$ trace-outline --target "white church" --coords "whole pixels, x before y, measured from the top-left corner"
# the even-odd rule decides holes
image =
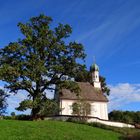
[[[99,80],[99,66],[98,68],[97,64],[93,64],[90,68],[90,73],[91,71],[92,78],[90,83],[88,82],[77,82],[81,90],[80,92],[80,96],[91,105],[91,111],[89,116],[92,117],[96,117],[100,119],[107,120],[108,120],[108,111],[107,107],[108,101],[107,97],[102,93],[101,88],[101,84]],[[59,93],[55,93],[58,95],[55,95],[55,96],[59,102],[59,104],[61,111],[59,114],[60,115],[73,115],[72,112],[73,112],[72,108],[72,104],[78,101],[78,96],[77,98],[76,93],[72,93],[70,90],[66,89],[62,89],[61,94]]]

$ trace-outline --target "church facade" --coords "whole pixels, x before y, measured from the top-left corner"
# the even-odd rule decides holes
[[[88,82],[77,82],[81,90],[80,93],[81,98],[90,104],[90,114],[87,116],[96,117],[100,119],[107,120],[108,120],[108,110],[107,108],[108,100],[104,94],[102,92],[101,88],[101,84],[99,80],[99,66],[98,68],[97,64],[93,64],[90,69],[91,75],[92,78],[90,83]],[[73,115],[72,105],[79,100],[78,96],[76,96],[76,94],[71,92],[70,90],[66,89],[62,89],[61,94],[60,93],[56,93],[55,98],[56,96],[58,103],[59,101],[60,111],[59,115]]]

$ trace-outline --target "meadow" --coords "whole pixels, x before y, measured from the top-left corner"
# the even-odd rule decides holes
[[[0,140],[119,140],[121,136],[121,134],[111,131],[82,124],[77,124],[69,122],[51,121],[27,121],[9,120],[1,120],[0,123]]]

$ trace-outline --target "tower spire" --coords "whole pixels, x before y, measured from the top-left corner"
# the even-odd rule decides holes
[[[101,88],[101,84],[99,80],[99,68],[97,64],[95,62],[95,56],[93,57],[94,59],[94,63],[90,68],[91,73],[92,77],[91,82],[95,88]]]

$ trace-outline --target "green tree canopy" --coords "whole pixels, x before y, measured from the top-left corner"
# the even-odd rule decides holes
[[[7,82],[5,87],[9,89],[10,92],[16,93],[20,90],[25,90],[28,94],[28,98],[19,104],[25,106],[24,109],[31,108],[32,110],[32,116],[34,117],[40,112],[41,106],[41,102],[46,101],[46,89],[52,89],[52,85],[55,84],[60,88],[64,87],[77,92],[79,91],[78,86],[75,82],[69,81],[62,81],[61,78],[65,75],[70,77],[74,77],[78,70],[81,65],[77,63],[77,59],[84,59],[85,57],[84,49],[82,44],[74,42],[65,43],[65,39],[69,37],[72,32],[71,26],[67,25],[59,24],[56,28],[52,28],[51,24],[52,20],[49,16],[41,15],[40,16],[31,18],[28,23],[19,23],[18,26],[21,32],[24,36],[24,38],[20,39],[16,42],[12,42],[8,45],[0,50],[0,79]],[[23,106],[20,108],[23,109]]]

